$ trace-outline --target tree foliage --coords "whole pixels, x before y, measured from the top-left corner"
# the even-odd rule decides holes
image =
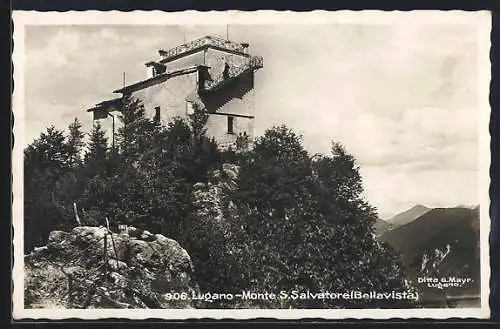
[[[146,116],[144,106],[137,100],[125,97],[120,118],[122,124],[118,131],[116,148],[108,148],[108,141],[100,124],[95,122],[88,142],[84,142],[81,125],[76,119],[68,128],[69,136],[51,126],[24,150],[25,203],[25,251],[45,243],[49,232],[55,229],[67,229],[76,225],[72,205],[76,201],[84,225],[102,225],[106,216],[115,224],[129,224],[166,235],[179,241],[192,256],[199,285],[204,291],[237,293],[243,290],[276,292],[293,290],[317,292],[325,291],[342,292],[354,290],[365,292],[404,290],[404,271],[394,250],[376,240],[373,233],[376,211],[362,196],[363,188],[362,178],[355,160],[341,144],[333,143],[329,154],[311,156],[304,147],[300,136],[285,126],[272,127],[256,140],[254,149],[241,153],[219,151],[216,142],[206,136],[207,114],[196,108],[187,119],[175,118],[166,125]],[[370,306],[395,307],[394,301],[387,305],[365,300],[284,300],[268,303],[259,302],[261,307],[359,307]],[[233,186],[224,175],[223,162],[231,162],[240,169]],[[222,303],[218,307],[236,306]]]
[[[52,126],[45,131],[41,133],[40,137],[27,147],[24,152],[24,188],[25,245],[27,249],[43,244],[46,240],[50,231],[56,229],[67,228],[71,219],[71,197],[76,197],[81,190],[81,181],[79,176],[80,162],[79,155],[81,151],[83,135],[80,130],[80,126],[77,120],[70,127],[70,135],[66,138],[63,132]]]
[[[377,212],[362,199],[362,180],[354,158],[339,144],[333,143],[330,156],[322,155],[319,160],[309,156],[302,146],[299,136],[282,125],[269,130],[257,141],[254,149],[243,164],[237,191],[234,196],[246,227],[247,239],[251,249],[248,255],[249,286],[256,291],[296,290],[301,291],[400,291],[405,289],[402,267],[386,246],[381,246],[374,237],[373,226]],[[300,300],[288,302],[295,307],[351,307],[381,305],[375,301],[353,301]]]

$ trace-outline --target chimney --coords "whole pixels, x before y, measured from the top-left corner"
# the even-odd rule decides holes
[[[241,45],[243,48],[243,52],[246,54],[248,54],[248,50],[249,44],[247,43],[241,43]]]
[[[147,78],[151,78],[154,77],[155,73],[155,70],[154,66],[147,66],[146,70],[147,72]]]

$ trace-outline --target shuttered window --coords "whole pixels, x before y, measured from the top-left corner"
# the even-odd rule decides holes
[[[160,109],[159,105],[158,107],[155,107],[155,111],[154,120],[155,122],[159,122],[161,117]]]
[[[234,118],[230,116],[228,116],[227,119],[227,133],[229,134],[233,134],[234,132]]]

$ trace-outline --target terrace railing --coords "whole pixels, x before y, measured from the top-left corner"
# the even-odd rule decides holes
[[[162,57],[162,61],[170,59],[195,50],[204,46],[212,46],[236,52],[244,53],[245,49],[241,44],[218,38],[207,36],[186,43],[175,47],[168,50],[160,50],[159,52]]]

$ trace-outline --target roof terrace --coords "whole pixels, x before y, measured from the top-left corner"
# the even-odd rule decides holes
[[[186,55],[193,53],[202,49],[211,48],[238,54],[248,56],[247,52],[248,44],[242,42],[242,44],[219,38],[210,36],[207,36],[200,38],[175,47],[168,50],[159,50],[159,53],[162,58],[159,63],[166,63]]]

